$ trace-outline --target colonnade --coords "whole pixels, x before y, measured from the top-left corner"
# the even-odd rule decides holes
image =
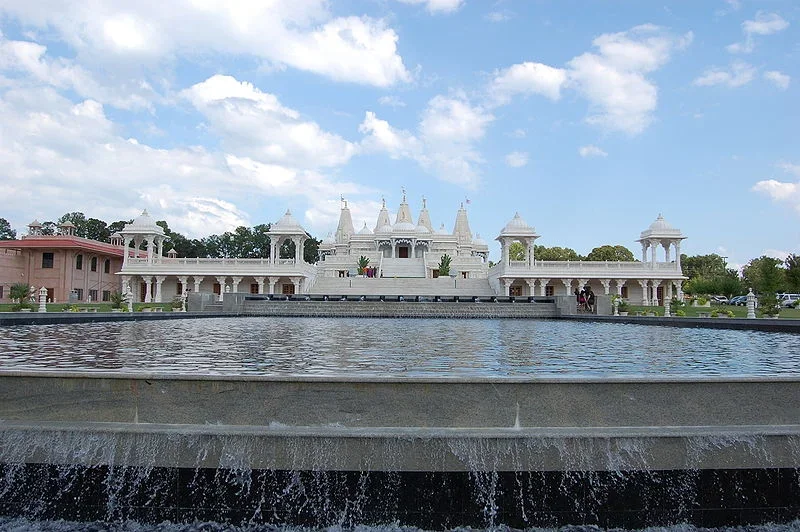
[[[658,306],[658,288],[663,286],[665,299],[672,299],[674,295],[679,299],[683,299],[682,280],[641,279],[581,278],[559,278],[555,279],[547,278],[505,278],[499,279],[504,289],[504,295],[511,295],[512,286],[521,280],[529,287],[529,295],[547,296],[547,286],[553,286],[553,295],[573,295],[575,289],[579,290],[594,281],[602,285],[604,295],[612,295],[612,282],[615,296],[623,297],[623,288],[628,283],[637,283],[641,289],[641,306]],[[557,289],[563,286],[563,292]],[[536,290],[538,284],[538,294]]]
[[[258,294],[275,294],[275,287],[282,279],[287,280],[293,285],[295,295],[301,293],[307,288],[306,278],[299,276],[261,276],[173,275],[121,275],[122,291],[134,294],[134,299],[138,298],[138,292],[134,292],[132,284],[137,283],[143,283],[145,287],[143,303],[160,303],[168,301],[172,298],[165,298],[163,288],[164,282],[171,278],[180,283],[182,293],[187,291],[200,292],[202,283],[206,279],[211,279],[220,286],[220,298],[223,299],[225,293],[233,293],[240,292],[240,285],[244,279],[252,279],[253,283],[258,285]],[[246,292],[251,293],[248,285]],[[193,286],[189,287],[190,279]]]

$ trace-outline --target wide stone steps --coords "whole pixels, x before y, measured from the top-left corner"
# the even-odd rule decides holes
[[[407,300],[402,302],[394,301],[313,301],[247,300],[244,304],[240,314],[249,315],[306,317],[345,317],[416,318],[554,318],[557,314],[555,304],[550,302],[533,302],[521,301],[512,303],[472,302],[419,302]]]
[[[424,260],[420,258],[383,258],[381,265],[381,270],[383,278],[426,278],[426,273]]]
[[[482,297],[496,295],[486,279],[462,279],[440,278],[435,279],[415,278],[407,278],[399,279],[383,277],[379,278],[347,277],[343,278],[333,277],[318,277],[307,293],[323,295],[400,295],[453,296],[457,295],[466,296],[478,296]]]

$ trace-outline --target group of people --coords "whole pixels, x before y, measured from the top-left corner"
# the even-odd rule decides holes
[[[579,290],[576,287],[575,294],[577,303],[577,307],[579,311],[590,312],[594,312],[595,299],[595,295],[590,287],[586,287]]]

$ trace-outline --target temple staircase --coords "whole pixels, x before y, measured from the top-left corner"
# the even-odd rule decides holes
[[[387,258],[383,257],[381,264],[382,278],[426,278],[426,273],[424,259],[420,258]]]

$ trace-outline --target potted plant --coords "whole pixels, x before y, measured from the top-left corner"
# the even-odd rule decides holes
[[[450,270],[452,259],[448,254],[444,254],[441,258],[438,267],[440,277],[446,277],[450,275]]]
[[[363,255],[359,257],[357,265],[358,267],[358,275],[362,276],[365,275],[366,268],[367,268],[371,260],[367,257]]]
[[[620,316],[627,316],[629,311],[629,306],[626,300],[621,298],[619,300],[618,308],[618,312]]]
[[[32,306],[28,302],[32,294],[32,287],[26,283],[16,283],[11,286],[9,296],[16,304],[12,307],[12,311],[30,312],[32,310]]]

